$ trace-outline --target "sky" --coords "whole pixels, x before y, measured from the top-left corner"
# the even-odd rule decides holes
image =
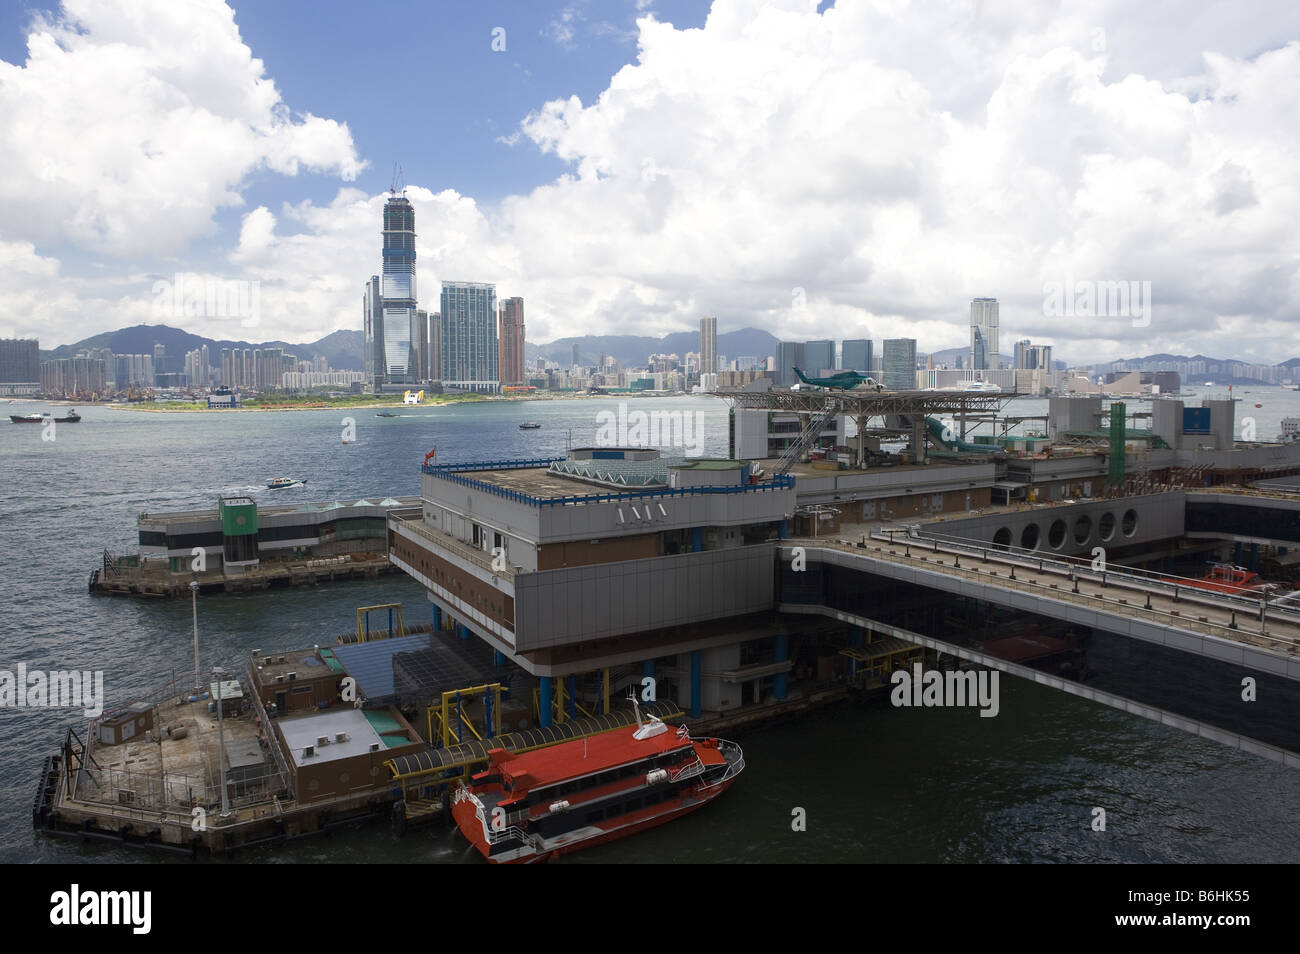
[[[698,329],[701,315],[717,315],[719,333],[756,326],[785,339],[916,337],[920,353],[968,345],[971,297],[999,299],[1002,355],[1020,338],[1054,345],[1054,357],[1081,362],[1165,352],[1273,362],[1300,354],[1300,6],[1290,2],[906,2],[902,0],[594,0],[460,3],[267,0],[229,5],[211,0],[68,0],[57,7],[8,3],[0,18],[0,337],[37,336],[45,349],[136,323],[164,323],[215,338],[309,342],[338,329],[361,329],[362,285],[380,269],[381,210],[397,169],[416,214],[418,297],[432,312],[441,280],[495,282],[499,297],[523,296],[530,342],[584,334],[653,334]],[[195,295],[224,282],[244,298]]]

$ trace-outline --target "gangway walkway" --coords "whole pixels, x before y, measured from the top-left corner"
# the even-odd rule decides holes
[[[1094,570],[1090,562],[1018,552],[979,543],[919,535],[915,531],[878,529],[858,541],[829,538],[783,540],[783,559],[789,560],[788,548],[795,546],[841,550],[897,566],[920,568],[958,580],[975,581],[992,590],[1028,592],[1040,598],[1085,605],[1107,614],[1146,620],[1164,626],[1267,649],[1300,658],[1300,612],[1285,606],[1270,605],[1267,600],[1199,589],[1170,575],[1159,576],[1130,568]]]

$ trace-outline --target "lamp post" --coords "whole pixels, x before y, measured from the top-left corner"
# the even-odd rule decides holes
[[[213,673],[216,677],[216,705],[218,717],[219,735],[219,776],[220,780],[222,817],[229,815],[229,807],[225,771],[224,734],[222,696],[224,669],[214,668]]]
[[[202,689],[200,678],[199,652],[197,618],[197,596],[200,586],[197,580],[192,580],[189,585],[192,595],[193,633],[194,663],[194,671],[195,677],[194,682],[196,694],[200,694]]]

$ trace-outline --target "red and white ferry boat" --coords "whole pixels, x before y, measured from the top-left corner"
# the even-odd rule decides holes
[[[455,791],[451,812],[460,830],[490,863],[533,862],[623,837],[663,823],[697,809],[725,791],[744,768],[743,752],[737,744],[717,738],[692,739],[685,725],[672,729],[652,714],[644,718],[633,699],[638,724],[516,755],[499,748],[489,751],[491,766]]]

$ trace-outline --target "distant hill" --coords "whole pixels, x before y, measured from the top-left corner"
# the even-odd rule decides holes
[[[683,358],[686,353],[700,351],[699,331],[685,331],[658,337],[622,335],[567,337],[542,345],[526,344],[526,359],[533,362],[539,355],[566,367],[572,361],[572,346],[577,343],[579,364],[594,367],[601,353],[613,357],[625,366],[644,366],[651,353],[676,354]],[[778,339],[768,332],[752,328],[718,334],[717,351],[731,360],[739,356],[763,357],[775,354]]]
[[[165,325],[138,325],[93,336],[71,344],[39,352],[42,360],[69,357],[84,349],[107,348],[117,354],[152,354],[155,344],[163,344],[169,360],[179,359],[187,352],[208,345],[209,359],[214,366],[219,365],[221,348],[280,348],[302,360],[313,360],[319,355],[324,355],[331,368],[338,370],[363,370],[363,333],[358,330],[340,330],[311,343],[294,343],[282,341],[251,342],[243,340],[215,340]]]

